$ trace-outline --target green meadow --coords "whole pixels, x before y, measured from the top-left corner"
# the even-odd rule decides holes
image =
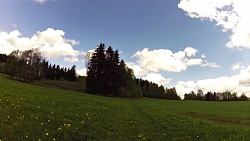
[[[98,96],[77,92],[24,83],[13,80],[8,76],[0,74],[0,137],[2,141],[73,141],[128,141],[138,141],[142,140],[161,141],[170,141],[174,140],[187,141],[208,141],[212,140],[217,141],[250,141],[250,102],[217,102],[195,101],[175,101],[154,99],[148,98],[132,99],[108,97]]]

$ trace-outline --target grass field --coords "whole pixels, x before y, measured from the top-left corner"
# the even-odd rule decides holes
[[[114,98],[97,96],[70,91],[56,89],[34,85],[23,83],[9,79],[8,76],[0,74],[0,136],[3,141],[21,141],[32,140],[36,141],[63,140],[67,141],[84,140],[89,140],[93,141],[98,140],[108,141],[137,140],[168,141],[174,140],[193,141],[191,140],[238,141],[250,141],[250,102],[216,102],[194,101],[176,101],[162,100],[146,98],[136,99]]]

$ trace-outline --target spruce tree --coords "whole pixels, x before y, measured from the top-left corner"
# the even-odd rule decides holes
[[[102,92],[104,89],[104,78],[105,80],[104,73],[104,68],[106,63],[105,52],[105,46],[102,42],[96,49],[88,63],[86,83],[86,86],[87,92],[96,94],[99,93],[104,93]]]

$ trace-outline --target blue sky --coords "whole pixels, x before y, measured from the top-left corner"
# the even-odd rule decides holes
[[[137,77],[145,78],[168,87],[177,87],[181,95],[186,91],[201,89],[205,91],[209,90],[220,91],[228,90],[233,91],[250,93],[250,65],[249,61],[250,45],[250,38],[249,40],[250,29],[246,26],[249,22],[246,17],[249,17],[249,3],[231,0],[222,2],[203,0],[131,0],[48,0],[0,0],[0,52],[8,54],[11,50],[16,49],[26,50],[32,48],[39,48],[44,54],[49,61],[66,67],[70,67],[75,63],[78,70],[82,72],[86,71],[84,60],[84,54],[93,49],[102,42],[108,46],[110,45],[121,52],[120,56],[133,68]],[[15,44],[7,42],[9,38],[15,40]]]

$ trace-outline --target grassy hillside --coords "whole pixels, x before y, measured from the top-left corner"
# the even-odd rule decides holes
[[[211,140],[226,140],[245,141],[250,139],[250,102],[221,102],[189,101],[171,101],[146,98],[138,99],[113,98],[97,96],[45,87],[23,83],[9,79],[8,76],[0,75],[0,136],[3,141],[13,141],[32,140],[37,141],[42,140],[65,140],[69,141],[82,140],[155,140]]]

